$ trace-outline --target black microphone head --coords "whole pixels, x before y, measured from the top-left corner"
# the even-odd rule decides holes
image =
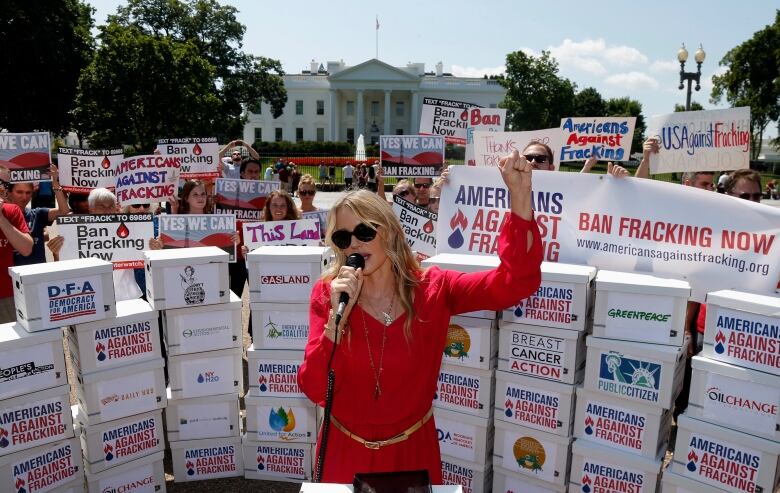
[[[365,260],[363,256],[358,253],[353,253],[347,257],[346,261],[346,265],[355,269],[361,268],[365,268]]]

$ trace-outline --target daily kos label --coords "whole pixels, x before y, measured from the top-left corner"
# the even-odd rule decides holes
[[[692,432],[689,440],[687,449],[680,450],[680,462],[686,464],[681,473],[696,480],[731,491],[739,491],[747,493],[753,493],[757,491],[757,482],[761,466],[761,452],[752,449],[741,445],[737,445],[719,440],[706,435]]]
[[[482,345],[482,332],[492,330],[488,323],[488,327],[480,328],[464,326],[457,324],[450,324],[448,329],[445,346],[443,353],[443,363],[478,368],[483,361],[485,357],[490,358],[491,355],[484,355]]]
[[[641,453],[646,434],[647,417],[646,413],[640,413],[625,407],[609,405],[599,401],[595,401],[588,399],[585,405],[585,412],[583,418],[583,429],[585,438],[615,448],[635,453]]]
[[[119,378],[96,383],[98,401],[102,421],[108,421],[157,409],[157,398],[155,374],[151,370]]]
[[[51,342],[39,345],[31,346],[0,352],[0,397],[30,392],[24,389],[36,389],[54,387],[59,373],[55,367],[55,360]]]
[[[153,464],[148,464],[120,474],[115,474],[99,481],[99,492],[104,493],[154,493],[159,490]]]
[[[644,472],[634,470],[609,463],[604,463],[583,457],[582,471],[571,471],[572,483],[576,482],[576,474],[581,474],[579,479],[580,489],[583,493],[610,492],[622,492],[645,493],[645,486],[647,479]]]
[[[70,413],[70,408],[63,401],[63,396],[55,396],[50,398],[22,404],[13,408],[0,408],[0,455],[10,454],[25,448],[29,448],[62,439],[67,438],[66,434],[69,420],[65,413]]]
[[[437,416],[435,421],[441,453],[453,457],[467,461],[474,462],[481,460],[476,457],[476,443],[479,438],[480,429],[475,426],[461,422],[457,422]],[[483,441],[487,439],[483,430],[481,438]]]
[[[773,436],[776,427],[780,402],[780,388],[762,385],[752,382],[734,379],[714,373],[708,373],[703,398],[703,419],[727,425],[734,423],[738,424],[740,428],[750,430],[760,435],[767,436]]]
[[[151,358],[154,353],[154,348],[152,328],[152,322],[148,320],[100,328],[93,330],[94,354],[94,360],[97,367],[102,368],[127,364]]]
[[[38,294],[44,326],[49,327],[55,327],[97,320],[104,318],[103,293],[102,276],[87,276],[85,277],[43,282],[38,285]]]
[[[497,400],[503,396],[503,416],[497,418],[502,420],[543,431],[554,433],[564,425],[560,416],[561,395],[557,392],[553,392],[542,389],[529,387],[507,381],[504,387],[498,389]]]
[[[216,402],[212,403],[192,404],[179,404],[177,408],[179,437],[180,440],[188,440],[212,437],[223,437],[232,435],[231,425],[238,420],[238,416],[231,416],[232,405],[227,402]]]
[[[672,334],[673,328],[674,298],[667,296],[658,296],[642,294],[634,294],[618,292],[609,292],[607,296],[604,337],[611,338],[639,340],[652,343],[666,343]]]
[[[81,451],[79,447],[73,447],[75,441],[70,440],[45,449],[35,455],[19,454],[24,456],[11,464],[11,476],[2,490],[17,493],[44,493],[72,481],[80,469],[81,457]]]
[[[540,434],[534,436],[511,433],[504,436],[503,456],[501,466],[508,470],[550,482],[556,482],[558,443],[544,439]]]
[[[599,368],[598,389],[621,397],[639,401],[655,403],[659,401],[659,389],[661,384],[662,370],[662,365],[655,361],[640,359],[624,355],[616,351],[601,351],[598,355]]]
[[[242,452],[233,444],[220,446],[185,448],[183,452],[184,468],[186,476],[183,480],[188,481],[231,476],[238,475],[239,471],[237,458],[237,454]]]
[[[181,384],[182,396],[186,398],[213,395],[225,394],[233,392],[237,385],[238,378],[235,374],[235,356],[229,355],[213,358],[206,358],[181,361]]]
[[[574,322],[578,320],[578,314],[574,313],[575,294],[574,285],[570,283],[552,282],[544,281],[534,294],[524,299],[509,309],[513,315],[506,320],[519,323],[525,323],[560,328],[567,328]]]
[[[179,354],[202,352],[228,348],[233,347],[233,332],[232,325],[233,321],[232,310],[220,310],[215,307],[214,311],[195,313],[189,313],[173,316],[168,315],[167,322],[168,331],[174,331],[179,335]]]
[[[565,373],[564,362],[566,346],[566,339],[549,336],[542,336],[524,332],[512,331],[509,362],[508,370],[514,372],[536,377],[540,377],[563,382]]]
[[[302,392],[298,386],[297,379],[298,370],[301,363],[301,360],[266,360],[257,362],[258,375],[257,386],[260,396],[277,397],[307,397]]]
[[[180,306],[182,302],[187,306],[205,305],[218,303],[220,299],[220,283],[215,281],[219,278],[219,264],[185,265],[174,267],[167,267],[163,269],[164,290],[164,299],[172,306]]]
[[[259,263],[259,283],[262,301],[308,302],[312,286],[316,280],[312,278],[312,270],[311,263],[305,262],[289,262],[267,263]]]
[[[262,330],[263,347],[267,349],[304,349],[308,339],[309,329],[309,316],[308,311],[300,311],[296,312],[268,310],[262,310],[261,329],[254,330]]]
[[[308,427],[310,420],[308,419],[309,413],[314,413],[313,409],[298,405],[282,405],[278,406],[260,405],[255,407],[257,426],[255,436],[257,441],[305,442],[309,444],[316,435],[316,430]]]
[[[124,423],[118,426],[108,428],[101,434],[102,448],[106,467],[109,467],[145,456],[155,451],[159,444],[163,433],[160,419],[156,415]]]
[[[265,474],[271,476],[277,476],[281,478],[295,478],[301,480],[308,480],[310,475],[307,466],[307,446],[300,446],[279,444],[278,446],[269,444],[270,445],[259,445],[255,447],[256,463],[256,469],[258,474]],[[246,469],[250,468],[252,464],[246,463]]]
[[[746,312],[717,307],[712,311],[712,315],[715,319],[714,328],[715,333],[713,347],[716,359],[745,367],[767,372],[776,375],[780,374],[780,319],[763,316]]]

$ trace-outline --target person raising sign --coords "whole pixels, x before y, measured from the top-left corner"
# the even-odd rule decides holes
[[[335,259],[313,289],[310,302],[310,330],[303,363],[298,370],[298,384],[309,399],[321,406],[325,404],[329,356],[335,348],[332,366],[336,375],[330,434],[321,481],[350,484],[356,472],[398,471],[427,469],[433,484],[442,483],[440,453],[430,400],[434,397],[451,315],[477,310],[501,310],[532,294],[541,283],[542,244],[531,206],[531,165],[517,151],[501,160],[499,168],[510,193],[512,208],[499,236],[500,265],[493,270],[468,274],[420,266],[408,245],[399,221],[386,201],[373,192],[357,191],[344,194],[329,211],[326,241],[334,249]],[[335,317],[341,292],[350,295],[342,321],[337,327]],[[361,254],[365,264],[363,268],[347,267],[347,256]]]

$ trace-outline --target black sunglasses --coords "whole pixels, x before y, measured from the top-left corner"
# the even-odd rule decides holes
[[[548,159],[548,156],[546,155],[528,154],[530,155],[524,155],[524,156],[528,162],[534,162],[539,164],[543,164],[547,163]]]
[[[298,192],[299,196],[314,196],[316,192],[315,190],[300,190],[299,188]]]
[[[397,193],[397,196],[402,197],[402,198],[405,197],[411,193],[412,192],[408,189],[405,189]]]
[[[142,208],[146,209],[150,208],[150,204],[135,204],[130,207],[138,208]]]
[[[762,193],[758,192],[753,194],[746,192],[744,192],[737,195],[737,196],[742,199],[756,201],[760,201],[762,197]]]
[[[431,187],[433,185],[430,183],[415,183],[414,186],[416,188],[423,188],[427,189]]]
[[[362,242],[366,243],[375,239],[377,232],[377,230],[365,224],[361,223],[356,226],[353,231],[341,230],[335,231],[331,236],[331,240],[334,245],[340,249],[344,250],[350,246],[352,237],[353,236]]]

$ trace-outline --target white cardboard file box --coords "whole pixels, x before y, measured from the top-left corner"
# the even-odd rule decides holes
[[[167,403],[163,369],[165,360],[159,359],[79,376],[79,383],[76,387],[78,403],[83,409],[78,418],[85,420],[81,425],[90,426],[142,413],[164,408]]]
[[[312,466],[313,446],[308,443],[258,442],[248,440],[245,436],[242,442],[244,461],[244,475],[245,479],[293,482],[301,482],[310,481],[312,477]]]
[[[212,438],[235,437],[240,436],[239,402],[238,395],[233,393],[210,396],[205,396],[188,399],[170,399],[170,388],[168,388],[168,404],[165,412],[168,438],[169,441],[191,440]]]
[[[244,442],[258,442],[281,441],[288,443],[316,443],[317,437],[316,412],[315,405],[307,399],[258,397],[247,395],[245,399],[247,424]]]
[[[162,414],[162,410],[158,410],[112,421],[80,428],[80,438],[85,460],[86,471],[87,475],[95,474],[158,452],[163,452],[165,448]]]
[[[69,403],[69,394],[70,386],[66,384],[53,388],[14,398],[0,400],[0,456],[11,454],[34,447],[73,437],[73,426]]]
[[[161,345],[156,311],[144,300],[134,299],[116,303],[116,317],[109,319],[70,326],[67,330],[71,355],[74,365],[78,367],[77,372],[84,374],[140,362],[161,358]]]
[[[438,408],[434,410],[434,415],[441,454],[467,461],[477,463],[488,463],[492,454],[494,439],[494,428],[490,419],[481,418],[459,412],[449,411]]]
[[[198,247],[144,251],[147,299],[154,309],[158,310],[224,303],[230,302],[228,271],[229,253],[216,247]]]
[[[584,389],[596,391],[635,402],[645,403],[666,409],[670,409],[682,387],[687,349],[687,344],[681,347],[620,341],[589,336],[587,340],[587,361]]]
[[[503,371],[496,371],[495,419],[509,423],[539,430],[565,437],[570,435],[575,408],[574,404],[575,400],[574,386],[544,379],[530,377]]]
[[[583,440],[575,439],[572,447],[572,451],[569,488],[569,493],[581,493],[585,491],[613,491],[639,493],[656,493],[663,456],[653,459],[633,454],[623,452],[619,450]]]
[[[240,297],[231,291],[229,303],[165,310],[162,317],[168,352],[171,356],[242,347],[242,322],[241,315],[242,303]]]
[[[93,321],[115,316],[115,299],[112,273],[113,263],[93,258],[28,265],[8,268],[12,279],[17,317],[17,321],[30,332],[55,328],[71,324]]]
[[[579,331],[501,322],[499,333],[499,351],[498,370],[521,374],[533,377],[544,378],[568,384],[580,383],[583,375],[585,364],[585,331]]]
[[[169,442],[170,446],[174,471],[174,482],[184,482],[211,479],[242,476],[244,469],[241,441],[240,437],[229,437],[225,438],[215,438],[200,440],[192,440]]]
[[[538,290],[532,295],[517,304],[507,308],[503,314],[503,320],[516,323],[582,331],[588,328],[587,320],[592,304],[593,298],[592,281],[596,274],[596,268],[589,266],[543,262],[541,267],[542,273],[542,281]]]
[[[667,449],[672,419],[672,412],[661,408],[629,401],[578,387],[574,432],[574,437],[653,459],[657,457]]]
[[[566,484],[569,467],[569,455],[572,439],[499,421],[496,421],[496,438],[494,452],[494,465],[514,473],[549,482],[561,486]]]
[[[304,352],[288,350],[260,350],[251,346],[247,349],[249,389],[248,394],[253,396],[266,397],[307,398],[299,388],[297,382],[297,376],[298,370],[303,361]]]
[[[444,485],[460,485],[463,489],[463,493],[490,493],[492,484],[492,462],[480,463],[474,463],[465,461],[452,457],[441,455],[442,477],[442,481]]]
[[[442,365],[439,374],[436,393],[433,402],[433,407],[468,414],[482,418],[490,417],[494,400],[494,376],[491,370],[481,370],[458,366]]]
[[[738,366],[766,372],[780,377],[780,309],[780,296],[763,295],[727,290],[708,293],[703,352],[704,356]]]
[[[662,493],[723,493],[725,490],[718,488],[696,481],[677,473],[678,468],[671,465],[663,472],[661,483],[661,489]]]
[[[151,455],[120,465],[99,473],[92,474],[87,471],[86,477],[88,493],[112,493],[116,492],[131,493],[140,493],[145,492],[166,493],[165,476],[163,464],[164,452],[157,452]]]
[[[462,366],[484,370],[489,370],[494,367],[498,353],[498,337],[497,324],[495,320],[467,317],[451,317],[448,329],[442,361],[446,365]]]
[[[556,484],[538,480],[528,476],[516,474],[494,464],[493,473],[493,493],[566,493],[566,486]]]
[[[618,272],[601,270],[596,277],[596,295],[593,331],[594,336],[621,340],[678,346],[683,345],[685,318],[687,303],[691,289],[687,281],[664,278],[643,274]]]
[[[250,299],[251,303],[267,302],[304,303],[310,301],[311,291],[315,283],[329,264],[332,253],[331,249],[327,247],[303,246],[261,246],[248,254],[246,260],[250,293]]]
[[[47,491],[72,485],[76,491],[83,491],[84,469],[79,441],[76,437],[41,446],[0,457],[0,493],[11,493]]]
[[[677,421],[678,427],[674,458],[674,470],[688,478],[733,492],[773,492],[779,481],[778,458],[780,451],[780,443],[760,438],[691,418],[684,414],[679,416]]]
[[[253,321],[253,341],[257,349],[298,350],[304,350],[308,340],[309,328],[309,303],[250,303]]]
[[[739,367],[696,355],[692,360],[692,376],[687,414],[692,417],[775,441],[780,443],[780,378],[766,373]]]
[[[168,367],[172,399],[189,398],[232,393],[239,394],[243,388],[242,353],[241,347],[190,354],[182,354],[170,357]]]
[[[58,386],[67,383],[67,375],[65,370],[64,349],[62,343],[62,330],[53,330],[30,333],[24,330],[22,326],[16,323],[0,324],[0,399],[5,399],[39,390]]]
[[[500,260],[497,256],[442,253],[428,258],[422,261],[422,266],[425,267],[437,266],[443,270],[451,270],[465,273],[480,272],[493,269],[499,266]],[[495,320],[500,312],[489,310],[478,310],[460,314],[467,317]]]

